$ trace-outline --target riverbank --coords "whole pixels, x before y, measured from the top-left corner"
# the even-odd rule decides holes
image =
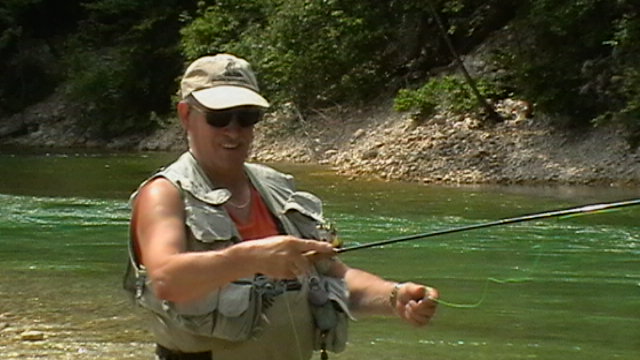
[[[318,111],[305,118],[292,107],[279,110],[257,126],[252,160],[263,162],[317,163],[326,165],[347,176],[426,183],[451,184],[517,184],[634,186],[640,183],[640,152],[629,148],[620,129],[609,127],[568,131],[551,126],[552,120],[542,115],[531,115],[531,110],[526,102],[508,99],[495,105],[505,121],[492,125],[485,125],[476,117],[439,114],[421,123],[414,122],[409,115],[395,112],[389,101],[370,107],[359,109],[336,108]],[[184,149],[186,145],[181,129],[175,120],[151,134],[139,134],[118,138],[108,142],[96,140],[78,130],[65,108],[55,98],[0,123],[0,144],[19,146],[75,147],[149,151]]]
[[[621,129],[606,127],[576,131],[561,130],[551,126],[551,119],[541,116],[531,116],[527,103],[515,100],[506,100],[497,104],[496,108],[505,121],[492,125],[485,125],[477,118],[440,114],[420,124],[411,119],[411,115],[394,112],[390,103],[359,110],[336,108],[318,112],[305,119],[294,109],[283,110],[268,117],[257,126],[252,160],[262,162],[316,163],[330,166],[341,174],[352,177],[415,182],[430,184],[493,184],[633,186],[640,183],[640,152],[630,150]],[[177,127],[168,131],[160,131],[139,143],[139,149],[160,149],[181,147],[181,131]]]
[[[256,142],[256,159],[263,161],[281,161],[316,162],[329,165],[344,175],[426,183],[465,184],[565,184],[625,186],[638,184],[640,180],[640,152],[630,151],[621,130],[609,127],[579,131],[558,130],[550,125],[551,120],[544,117],[528,117],[528,103],[508,99],[495,106],[505,121],[494,125],[483,125],[478,118],[441,114],[419,125],[406,114],[392,111],[390,104],[360,112],[342,112],[338,110],[317,115],[306,121],[297,118],[293,126],[280,119],[264,122]],[[285,128],[296,128],[294,135],[284,135]]]

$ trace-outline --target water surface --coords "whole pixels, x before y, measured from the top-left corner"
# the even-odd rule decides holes
[[[640,238],[637,221],[640,209],[631,209],[568,219],[539,221],[473,231],[343,254],[344,261],[394,280],[423,282],[439,288],[444,300],[465,305],[481,303],[471,309],[441,306],[431,327],[416,329],[391,319],[381,317],[363,318],[352,324],[349,349],[333,359],[635,359],[640,355]],[[0,153],[0,315],[11,322],[30,323],[32,328],[45,331],[48,339],[30,347],[21,343],[6,329],[0,331],[0,352],[26,359],[46,350],[50,358],[70,359],[117,358],[150,358],[151,346],[140,312],[129,304],[119,286],[126,259],[128,196],[143,179],[177,154],[80,153],[72,152],[61,153]],[[557,208],[637,197],[633,189],[570,187],[454,187],[348,180],[323,167],[271,164],[277,168],[295,174],[299,188],[312,191],[325,199],[325,214],[334,221],[347,245],[476,223]],[[512,281],[504,284],[489,282],[489,278]]]

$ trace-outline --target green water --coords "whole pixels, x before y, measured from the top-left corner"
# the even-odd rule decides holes
[[[541,221],[480,230],[343,254],[345,262],[395,280],[423,282],[437,287],[446,301],[470,305],[485,297],[479,307],[464,309],[441,306],[431,327],[416,329],[394,320],[378,317],[361,319],[352,324],[349,350],[332,358],[343,359],[637,359],[640,354],[640,238],[638,221],[640,209],[630,209],[569,219]],[[31,351],[48,347],[50,353],[60,346],[59,359],[120,358],[150,358],[151,345],[139,312],[129,304],[119,286],[126,258],[128,195],[149,173],[174,158],[175,154],[105,154],[101,153],[29,154],[4,151],[0,158],[0,316],[33,323],[33,328],[47,331],[47,339]],[[326,168],[272,164],[295,175],[300,188],[314,191],[326,201],[325,212],[336,224],[347,245],[577,205],[637,197],[638,193],[632,189],[565,187],[449,187],[367,181],[349,181]],[[0,352],[18,351],[5,330],[0,332]],[[488,278],[520,280],[507,284],[487,283]],[[74,348],[73,338],[85,341],[84,348]],[[114,353],[113,346],[126,349],[126,353]],[[21,349],[22,357],[29,357],[28,350]]]

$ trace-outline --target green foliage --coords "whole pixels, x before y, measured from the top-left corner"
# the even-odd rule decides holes
[[[88,130],[93,130],[105,138],[152,128],[158,125],[156,114],[168,114],[171,110],[171,95],[175,90],[175,78],[182,66],[178,45],[179,14],[182,10],[177,6],[180,2],[171,0],[157,1],[99,0],[85,4],[89,15],[83,23],[84,31],[73,37],[68,43],[68,50],[65,59],[68,70],[68,97],[74,101],[81,101],[84,109],[80,121]]]
[[[613,81],[613,87],[618,90],[616,98],[619,107],[609,109],[612,114],[611,118],[615,121],[623,123],[629,129],[629,144],[636,149],[640,144],[640,58],[637,54],[640,54],[640,10],[631,5],[632,1],[620,1],[628,6],[621,17],[614,23],[616,31],[610,44],[613,48],[614,59],[620,74],[613,78],[618,81]]]
[[[628,132],[628,139],[632,148],[637,148],[640,144],[640,70],[637,68],[628,68],[624,78],[624,82],[622,88],[623,95],[626,100],[626,105],[618,112],[613,115],[616,121],[620,122],[627,126]]]
[[[612,80],[622,75],[628,66],[619,61],[632,54],[631,50],[624,48],[623,44],[629,44],[629,32],[640,20],[628,16],[632,1],[589,0],[569,1],[543,0],[529,0],[527,6],[522,7],[518,22],[514,25],[513,30],[517,44],[498,53],[496,59],[507,72],[502,81],[510,86],[515,93],[536,103],[536,108],[543,112],[562,115],[558,118],[568,119],[571,126],[589,126],[594,118],[618,112],[626,101]],[[631,42],[637,45],[637,38]]]
[[[73,29],[77,14],[78,1],[67,1],[61,4],[54,0],[5,0],[0,3],[0,80],[0,115],[15,113],[43,99],[52,93],[56,86],[62,78],[59,67],[56,62],[55,55],[56,36],[64,35]],[[63,13],[66,20],[60,19]]]
[[[0,86],[0,116],[4,112],[15,113],[40,100],[44,99],[52,93],[61,78],[55,63],[52,64],[53,56],[49,47],[44,42],[32,40],[28,41],[24,40],[19,46],[12,57],[3,61],[3,67],[0,71],[1,80]]]
[[[70,99],[84,109],[80,119],[86,127],[107,137],[157,126],[157,118],[173,114],[171,100],[184,64],[207,53],[231,52],[252,62],[264,91],[273,104],[291,102],[303,112],[315,107],[369,101],[382,94],[396,93],[401,87],[414,88],[438,72],[432,70],[454,62],[440,34],[428,5],[432,4],[442,19],[454,46],[463,55],[506,24],[509,41],[494,52],[498,71],[490,75],[494,84],[478,80],[480,91],[491,98],[499,87],[536,104],[537,110],[570,119],[572,125],[587,126],[610,121],[624,123],[632,135],[640,139],[640,15],[636,0],[429,0],[273,0],[203,0],[196,2],[168,0],[6,0],[0,3],[0,115],[11,114],[47,96],[64,80]],[[394,106],[426,115],[436,110],[463,112],[474,110],[477,102],[459,77],[434,78],[417,90],[400,90]]]
[[[239,48],[248,36],[251,40],[260,40],[253,34],[258,34],[263,31],[272,5],[270,0],[247,1],[237,0],[221,0],[208,4],[204,1],[200,1],[194,18],[184,13],[183,21],[190,23],[180,30],[182,37],[182,52],[187,58],[192,60],[203,55],[224,52],[238,52]],[[259,43],[253,45],[259,46]]]
[[[414,112],[418,119],[424,119],[430,116],[437,111],[447,111],[460,114],[468,113],[478,110],[480,106],[478,100],[473,94],[470,85],[460,76],[450,75],[437,78],[432,78],[424,85],[418,89],[414,90],[406,89],[401,89],[394,100],[394,109],[401,112],[408,111]],[[480,79],[475,85],[481,95],[487,98],[501,97],[502,91],[486,80]]]
[[[377,86],[376,75],[380,74],[380,64],[376,64],[376,49],[380,49],[380,38],[383,34],[372,25],[380,18],[379,7],[365,8],[346,1],[286,2],[279,9],[280,15],[273,18],[269,25],[272,32],[270,39],[272,46],[267,48],[264,61],[259,64],[267,69],[277,70],[266,76],[270,84],[279,84],[271,90],[285,89],[292,100],[304,108],[366,98],[368,88]],[[379,22],[380,26],[384,28],[384,22]]]
[[[235,53],[250,60],[258,72],[263,90],[273,99],[280,101],[294,101],[303,109],[315,106],[352,101],[371,97],[371,88],[379,88],[385,81],[380,55],[388,44],[384,38],[394,18],[389,11],[390,4],[365,1],[332,0],[318,1],[279,1],[275,0],[241,1],[229,0],[201,6],[198,16],[182,29],[183,52],[190,59],[209,53],[224,51]]]

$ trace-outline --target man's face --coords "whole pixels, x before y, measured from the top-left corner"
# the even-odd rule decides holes
[[[253,132],[254,124],[262,118],[262,112],[259,108],[251,107],[239,107],[221,111],[209,111],[190,105],[188,132],[190,137],[192,150],[196,153],[200,161],[216,170],[221,171],[235,167],[242,166],[248,156],[253,139]]]

